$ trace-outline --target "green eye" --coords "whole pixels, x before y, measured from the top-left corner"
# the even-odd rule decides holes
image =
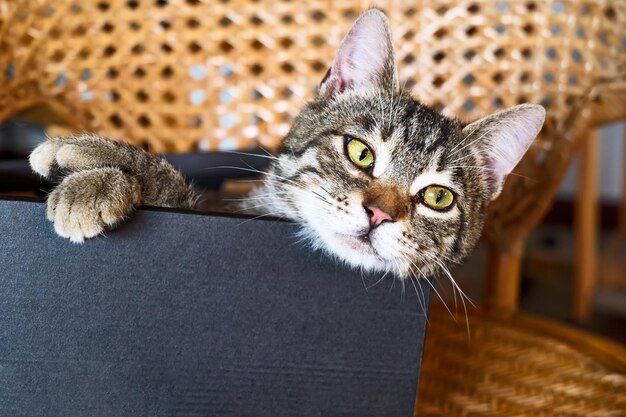
[[[353,138],[347,137],[347,143],[346,148],[348,156],[353,164],[362,169],[368,169],[373,165],[374,161],[374,155],[370,148],[366,144],[359,140]]]
[[[448,189],[444,187],[435,185],[432,185],[427,187],[423,190],[422,197],[424,203],[431,208],[439,211],[443,211],[451,207],[454,201],[454,196],[452,192]]]

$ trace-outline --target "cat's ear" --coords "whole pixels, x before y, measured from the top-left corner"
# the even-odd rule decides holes
[[[504,182],[507,176],[515,167],[524,155],[539,132],[543,124],[545,116],[545,110],[541,105],[527,104],[522,104],[486,117],[467,125],[463,130],[467,144],[475,142],[480,148],[491,188],[491,200],[495,199],[500,194]]]
[[[320,85],[319,94],[328,98],[349,90],[358,89],[364,90],[374,88],[394,91],[398,89],[398,79],[390,27],[386,16],[379,10],[371,9],[360,16],[341,43],[336,57]]]

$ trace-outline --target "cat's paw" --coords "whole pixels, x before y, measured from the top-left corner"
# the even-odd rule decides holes
[[[116,168],[100,168],[73,173],[67,177],[48,195],[47,210],[47,218],[53,222],[56,233],[76,243],[82,243],[85,239],[97,236],[107,229],[116,225],[129,216],[137,206],[141,205],[141,187],[136,179]]]
[[[59,149],[62,145],[60,141],[52,139],[48,139],[48,140],[36,147],[29,156],[29,162],[32,169],[38,174],[44,177],[49,178],[54,175],[55,172],[58,168],[56,164],[56,156]]]
[[[145,152],[129,145],[101,137],[89,135],[74,136],[48,139],[34,149],[29,158],[31,169],[43,177],[50,178],[59,175],[102,167],[114,166],[122,168],[128,171],[132,171],[138,159],[149,158]]]

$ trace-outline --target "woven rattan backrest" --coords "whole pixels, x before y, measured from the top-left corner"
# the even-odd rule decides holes
[[[44,102],[66,118],[75,128],[126,140],[160,152],[248,148],[256,143],[275,149],[304,101],[309,98],[331,62],[339,42],[357,16],[370,5],[371,1],[335,1],[146,0],[16,0],[0,4],[0,120],[8,117],[17,110]],[[626,3],[622,0],[576,1],[395,0],[377,3],[388,14],[394,33],[401,78],[417,98],[452,115],[470,119],[522,102],[542,103],[549,109],[545,133],[522,164],[521,173],[534,179],[513,178],[495,210],[499,225],[519,221],[520,214],[537,204],[536,179],[554,188],[573,152],[576,133],[587,124],[623,117],[626,106],[624,95],[626,48]]]

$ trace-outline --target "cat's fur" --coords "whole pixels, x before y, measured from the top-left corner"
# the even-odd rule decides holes
[[[305,237],[316,247],[323,248],[347,264],[369,270],[392,271],[401,276],[433,274],[447,264],[459,262],[474,246],[481,232],[489,203],[499,194],[506,177],[519,161],[542,126],[545,110],[538,105],[520,105],[465,126],[457,120],[447,118],[420,104],[399,88],[390,31],[386,18],[380,11],[370,10],[362,15],[345,38],[316,98],[305,106],[285,139],[283,147],[269,168],[266,183],[252,194],[246,206],[300,222]],[[177,171],[161,158],[127,145],[92,136],[50,139],[35,149],[30,158],[32,168],[41,175],[65,177],[48,197],[48,215],[58,234],[77,242],[95,236],[129,216],[141,204],[169,207],[194,208],[196,199],[194,192]],[[362,171],[346,157],[345,146],[347,136],[357,138],[369,144],[376,157],[372,170]],[[455,202],[450,210],[437,212],[420,201],[420,192],[429,185],[443,185],[455,193]],[[371,222],[374,211],[387,219],[378,225]]]

